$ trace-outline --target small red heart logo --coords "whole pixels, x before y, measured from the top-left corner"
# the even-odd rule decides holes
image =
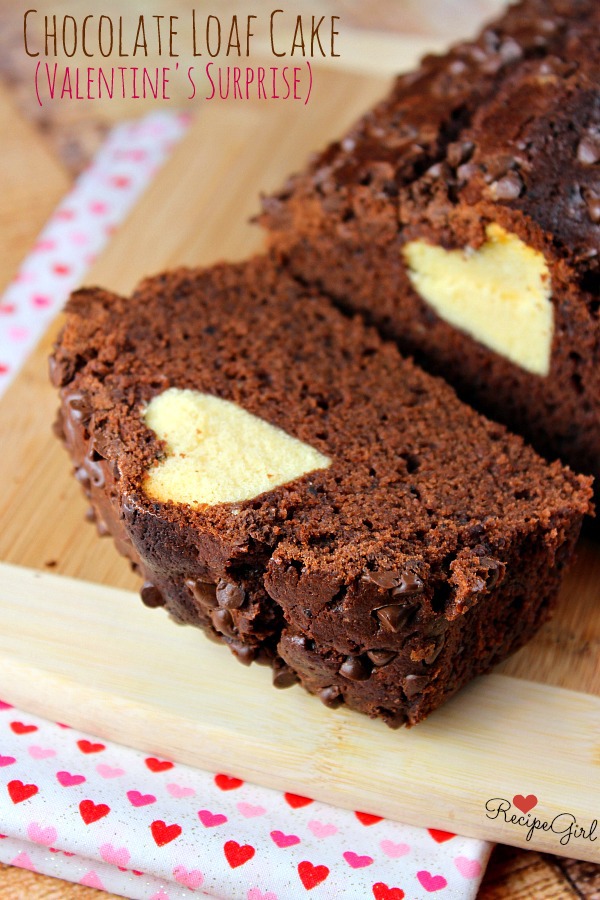
[[[71,271],[70,267],[64,264],[56,263],[52,268],[53,272],[58,275],[63,276],[69,275]]]
[[[18,721],[10,722],[10,727],[13,732],[18,735],[22,735],[34,732],[38,730],[38,726],[32,724],[28,725]]]
[[[77,741],[77,745],[82,753],[86,754],[90,754],[100,752],[106,749],[104,744],[100,743],[95,743],[90,741],[86,739],[82,739]]]
[[[8,792],[13,803],[16,804],[26,800],[38,793],[38,787],[34,784],[25,784],[19,780],[12,780],[7,785]]]
[[[373,885],[372,890],[375,900],[403,900],[405,893],[402,889],[395,887],[390,888],[385,883],[379,882]]]
[[[150,757],[145,759],[145,763],[148,769],[153,772],[156,773],[169,770],[175,767],[173,762],[156,759],[158,758]]]
[[[367,813],[356,811],[355,814],[356,817],[363,825],[368,826],[375,824],[383,820],[383,817]]]
[[[255,848],[250,845],[240,845],[235,841],[231,840],[226,842],[223,849],[226,858],[231,868],[235,868],[245,864],[255,855]]]
[[[439,844],[446,842],[457,836],[453,833],[449,832],[443,830],[430,828],[428,831],[433,840]]]
[[[526,796],[518,794],[513,797],[513,805],[526,814],[537,805],[538,799],[533,793]]]
[[[314,802],[312,799],[299,795],[291,793],[286,792],[284,795],[285,800],[291,808],[295,809],[304,807]]]
[[[310,890],[326,880],[330,872],[329,868],[324,865],[314,865],[308,861],[302,861],[298,866],[298,873],[301,881],[306,890]]]
[[[91,800],[87,799],[80,802],[79,807],[81,817],[86,825],[88,825],[106,816],[110,811],[110,807],[105,804],[96,804]]]
[[[166,825],[165,821],[157,820],[150,825],[152,835],[156,844],[159,846],[163,846],[179,837],[182,832],[182,828],[177,824]]]
[[[222,774],[217,774],[214,779],[216,786],[223,791],[227,791],[236,789],[242,786],[244,782],[240,779]]]

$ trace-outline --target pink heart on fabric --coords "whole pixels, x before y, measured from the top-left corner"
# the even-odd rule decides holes
[[[116,848],[110,843],[106,843],[99,847],[99,851],[101,856],[104,861],[111,864],[122,868],[126,867],[130,857],[129,851],[124,847]]]
[[[16,857],[11,860],[11,864],[15,866],[35,872],[37,871],[36,867],[29,856],[26,852],[20,852]]]
[[[50,748],[43,748],[37,745],[33,745],[28,748],[28,752],[30,756],[34,759],[39,760],[52,757],[56,755],[56,751]]]
[[[5,767],[13,764],[16,762],[16,758],[9,756],[4,756],[0,755],[0,767]]]
[[[173,870],[173,875],[176,881],[191,890],[194,890],[202,885],[204,878],[203,873],[199,870],[188,870],[182,865],[178,865]]]
[[[29,331],[26,327],[20,326],[16,326],[9,329],[8,334],[9,339],[13,341],[18,342],[26,339],[29,335]]]
[[[28,826],[27,833],[31,841],[49,847],[55,842],[58,835],[56,829],[51,826],[44,828],[37,822],[33,822]]]
[[[91,870],[85,874],[79,883],[82,885],[100,890],[106,890],[104,885],[97,873]]]
[[[407,843],[396,843],[388,839],[380,841],[380,846],[383,852],[390,858],[399,858],[409,853],[411,848]]]
[[[257,817],[265,814],[266,810],[264,807],[256,805],[256,806],[245,802],[241,802],[236,805],[238,810],[244,817],[248,818]]]
[[[150,900],[170,900],[170,896],[161,889],[150,897]]]
[[[481,875],[482,867],[479,861],[475,859],[470,859],[463,856],[459,856],[454,859],[455,865],[460,874],[467,878],[472,879],[477,878]]]
[[[320,838],[325,838],[336,834],[338,830],[336,826],[332,824],[320,822],[319,820],[312,820],[308,823],[308,827],[315,837]]]
[[[89,204],[89,209],[93,214],[101,215],[107,212],[107,205],[100,201],[95,201]]]
[[[425,870],[417,872],[417,878],[424,889],[428,892],[436,892],[446,887],[448,882],[447,882],[446,878],[441,875],[433,875],[429,872]]]
[[[207,810],[198,810],[198,816],[200,820],[205,827],[215,827],[228,821],[227,816],[220,814],[214,814]]]
[[[272,892],[268,891],[264,893],[258,888],[254,887],[249,890],[247,894],[247,900],[279,900],[276,894]]]
[[[33,305],[39,308],[45,308],[50,306],[52,302],[51,298],[43,295],[36,295],[32,297],[32,301]]]
[[[86,780],[85,776],[81,775],[74,775],[66,771],[60,771],[56,773],[57,780],[63,787],[67,787],[81,784],[85,782]]]
[[[118,777],[125,774],[125,770],[121,768],[116,767],[112,767],[106,764],[99,764],[96,766],[96,770],[104,779],[110,779]]]
[[[171,783],[166,785],[168,793],[175,798],[182,798],[194,796],[197,792],[195,790],[189,787],[182,786],[175,783]]]
[[[275,844],[280,848],[286,848],[290,846],[294,846],[302,841],[297,835],[290,834],[286,834],[278,830],[270,831],[270,835]]]
[[[135,807],[140,807],[155,803],[157,798],[153,795],[149,794],[145,795],[136,790],[127,791],[127,797],[130,803]]]
[[[352,851],[345,851],[343,856],[347,863],[354,869],[361,868],[371,865],[374,861],[372,857],[365,855],[359,855]]]
[[[37,242],[34,246],[34,251],[47,251],[55,249],[56,245],[56,241],[49,239],[42,239]]]
[[[16,310],[16,306],[13,304],[0,304],[0,315],[12,315]]]

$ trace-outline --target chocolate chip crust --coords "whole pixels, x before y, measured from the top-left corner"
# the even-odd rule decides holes
[[[523,441],[466,407],[443,381],[429,376],[358,320],[343,316],[317,291],[301,286],[268,257],[202,270],[179,270],[144,281],[129,300],[98,290],[79,291],[70,300],[66,325],[55,348],[50,369],[62,399],[58,426],[100,528],[110,533],[144,578],[142,598],[149,606],[165,605],[175,619],[201,626],[208,635],[225,642],[241,661],[270,663],[278,687],[299,681],[331,707],[343,703],[394,725],[418,722],[470,679],[521,646],[549,614],[591,497],[590,480],[542,460]],[[229,401],[311,447],[332,462],[246,501],[198,507],[153,499],[146,491],[148,473],[166,456],[166,445],[145,425],[144,412],[153,399],[172,389],[200,392]]]
[[[317,156],[305,172],[293,177],[279,194],[265,199],[261,222],[271,230],[272,242],[294,274],[321,289],[343,308],[359,311],[428,369],[448,379],[468,402],[523,434],[548,458],[560,457],[579,470],[600,476],[600,322],[598,301],[600,230],[600,7],[596,2],[541,0],[515,5],[474,42],[460,45],[443,57],[427,58],[417,72],[400,78],[389,96],[371,111],[342,139]],[[553,326],[546,369],[542,373],[529,370],[446,317],[417,290],[404,252],[415,240],[447,250],[474,252],[483,246],[488,225],[498,225],[545,258],[551,290]]]

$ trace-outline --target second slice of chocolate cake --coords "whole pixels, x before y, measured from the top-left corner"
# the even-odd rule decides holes
[[[101,529],[109,531],[143,577],[142,598],[151,606],[165,605],[175,619],[201,626],[210,636],[224,641],[242,661],[272,664],[276,685],[299,682],[329,705],[345,704],[394,725],[418,722],[475,675],[485,671],[526,642],[550,613],[591,497],[590,481],[557,464],[547,465],[524,442],[465,406],[444,382],[426,374],[356,318],[343,317],[320,293],[300,285],[267,257],[205,270],[179,270],[144,281],[129,300],[95,289],[75,293],[52,360],[52,376],[61,394],[60,430]]]

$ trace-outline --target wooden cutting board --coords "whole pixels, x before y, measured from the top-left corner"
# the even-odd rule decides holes
[[[580,838],[561,846],[557,835],[538,829],[528,842],[526,828],[487,817],[485,803],[491,799],[536,794],[538,819],[549,822],[559,812],[571,813],[585,829],[600,812],[600,553],[593,539],[581,543],[578,563],[564,584],[557,616],[530,645],[488,677],[478,680],[418,728],[397,733],[348,710],[329,711],[296,687],[282,694],[273,690],[264,668],[245,669],[195,630],[175,627],[158,611],[146,610],[132,593],[138,583],[109,540],[99,541],[92,526],[82,523],[85,506],[64,453],[49,431],[57,401],[47,382],[46,361],[57,322],[0,404],[3,486],[0,511],[0,696],[28,709],[141,749],[210,769],[224,769],[259,783],[304,793],[343,806],[513,844],[600,861],[599,843]],[[331,69],[317,73],[318,102],[307,105],[250,102],[203,104],[191,130],[86,281],[127,292],[141,276],[168,266],[240,258],[260,248],[263,236],[246,220],[258,207],[257,194],[281,184],[286,174],[303,163],[308,153],[339,133],[386,89],[387,78]]]

